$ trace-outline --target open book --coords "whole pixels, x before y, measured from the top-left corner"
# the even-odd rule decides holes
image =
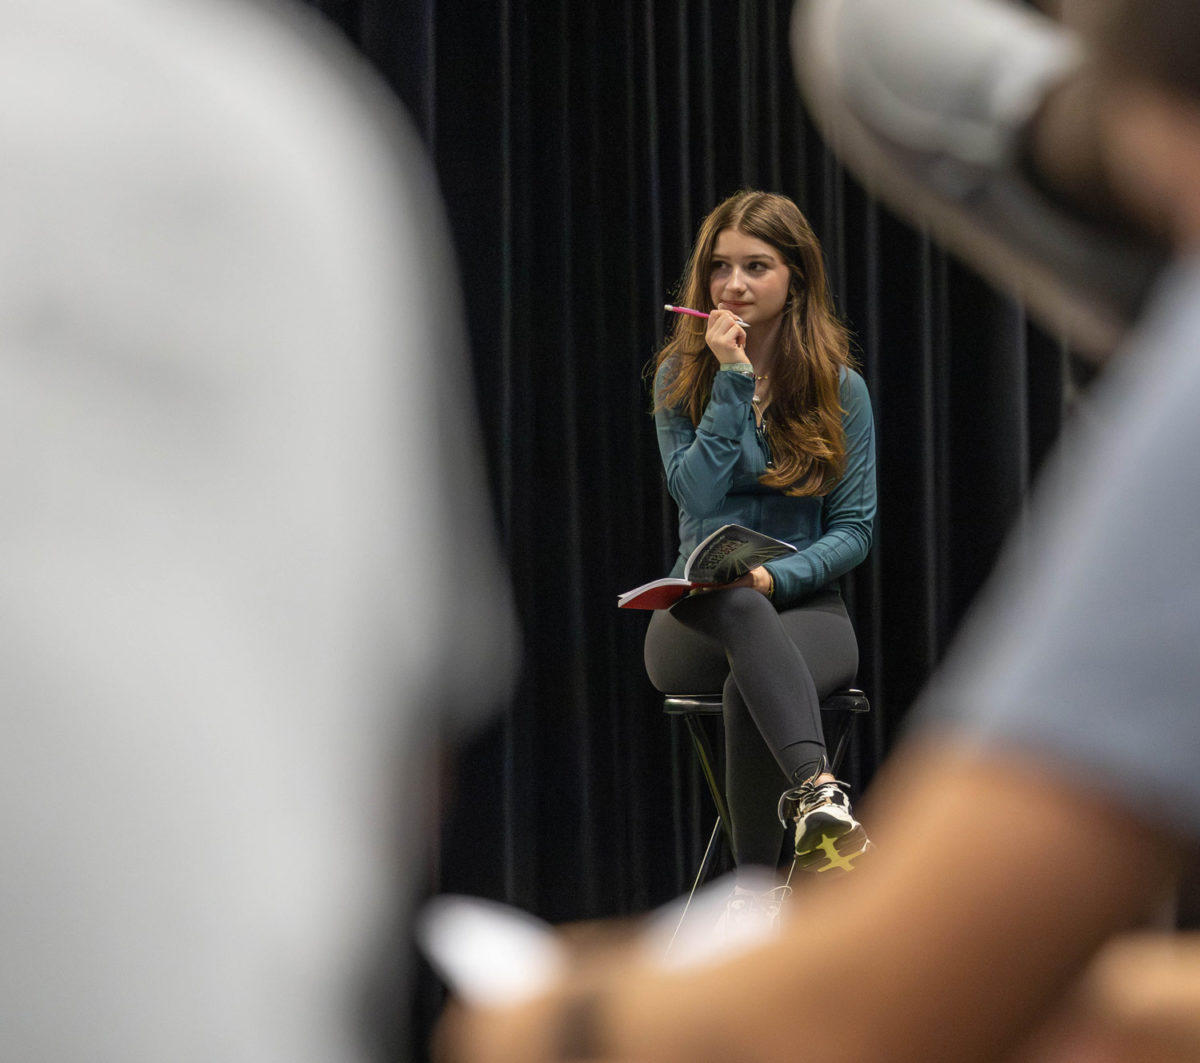
[[[667,609],[693,588],[729,583],[766,562],[797,551],[791,544],[738,525],[728,524],[709,535],[694,549],[686,561],[683,577],[664,577],[642,585],[620,595],[617,603],[620,608],[647,609]]]

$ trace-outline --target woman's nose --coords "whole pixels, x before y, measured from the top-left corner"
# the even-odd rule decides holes
[[[743,290],[745,286],[744,279],[744,275],[739,268],[734,267],[730,269],[726,279],[726,288],[736,290]]]

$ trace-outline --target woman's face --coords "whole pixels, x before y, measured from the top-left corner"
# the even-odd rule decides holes
[[[763,326],[777,322],[781,317],[789,292],[790,272],[781,254],[770,244],[732,228],[726,228],[719,233],[715,242],[709,276],[709,293],[715,307],[730,310],[749,324]]]

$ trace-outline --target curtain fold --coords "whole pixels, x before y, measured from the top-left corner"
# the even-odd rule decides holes
[[[880,507],[874,550],[845,587],[862,646],[860,681],[874,705],[848,763],[851,782],[863,791],[895,740],[910,706],[987,573],[1070,402],[1077,367],[1062,346],[1030,325],[1022,310],[877,205],[838,165],[807,120],[794,89],[787,45],[790,3],[763,0],[620,0],[604,5],[522,0],[479,5],[461,0],[325,0],[313,3],[380,69],[421,128],[437,168],[457,247],[478,392],[444,417],[481,417],[498,524],[516,590],[527,651],[521,688],[505,715],[458,751],[454,799],[445,816],[435,889],[501,897],[554,921],[638,911],[677,895],[697,864],[712,816],[685,739],[665,717],[641,666],[646,615],[615,610],[616,593],[668,571],[677,545],[674,507],[664,491],[643,370],[664,336],[663,303],[671,300],[696,228],[707,210],[738,187],[762,187],[795,197],[824,243],[836,302],[852,328],[878,422]]]

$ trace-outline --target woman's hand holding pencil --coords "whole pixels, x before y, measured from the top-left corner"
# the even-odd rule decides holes
[[[709,313],[685,307],[668,304],[664,304],[664,310],[674,313],[693,316],[706,319],[710,317]],[[748,324],[737,317],[737,324],[744,328],[749,328]]]

